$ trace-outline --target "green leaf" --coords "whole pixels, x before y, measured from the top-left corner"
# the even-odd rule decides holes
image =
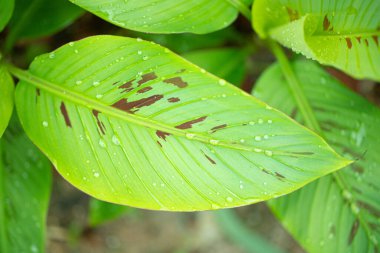
[[[182,0],[178,1],[168,0],[146,0],[142,1],[138,0],[115,0],[111,1],[107,0],[96,0],[92,1],[84,0],[69,0],[74,3],[100,17],[118,26],[129,29],[143,32],[156,33],[177,33],[188,32],[200,34],[209,33],[226,27],[234,21],[238,15],[238,11],[230,1],[222,0]]]
[[[13,80],[11,76],[8,72],[6,68],[0,60],[0,116],[0,139],[8,125],[9,120],[12,114],[14,103],[13,99],[14,95],[14,84]],[[0,58],[1,60],[1,56],[0,54]]]
[[[356,162],[344,169],[322,178],[289,195],[270,202],[270,206],[285,226],[304,247],[309,252],[377,252],[377,243],[380,239],[380,201],[379,197],[380,159],[378,152],[380,145],[378,130],[380,126],[380,110],[375,106],[342,85],[313,62],[300,60],[292,63],[293,68],[323,130],[323,134],[329,143],[338,151]],[[304,122],[287,85],[283,85],[283,77],[279,66],[275,65],[264,73],[258,82],[254,90],[254,94],[275,107],[279,108],[299,121]]]
[[[340,1],[336,0],[328,1],[263,0],[254,1],[253,14],[255,18],[253,24],[256,31],[263,37],[269,37],[278,41],[285,46],[308,57],[318,61],[323,64],[330,65],[340,69],[348,73],[357,78],[367,78],[380,81],[380,47],[379,43],[380,31],[379,29],[380,25],[380,1],[366,0]]]
[[[104,223],[111,220],[118,218],[127,213],[135,209],[133,209],[127,206],[119,205],[117,205],[92,198],[90,199],[89,220],[89,224],[94,227]]]
[[[13,12],[14,6],[14,0],[0,0],[0,32],[4,29],[11,17]]]
[[[243,50],[236,48],[221,48],[219,49],[211,49],[194,51],[189,53],[183,54],[183,57],[195,64],[203,68],[209,72],[215,75],[225,79],[229,82],[234,84],[239,87],[241,86],[247,70],[245,64],[246,66],[246,59],[248,55],[247,50]]]
[[[226,210],[221,210],[214,213],[220,226],[225,235],[233,242],[241,248],[246,250],[246,252],[250,252],[255,253],[259,252],[272,253],[284,253],[284,251],[279,249],[268,241],[261,235],[256,232],[249,229],[244,222],[240,220],[234,209],[224,209]]]
[[[32,63],[28,72],[11,67],[13,73],[21,80],[16,91],[16,104],[24,129],[30,137],[49,158],[62,175],[75,186],[87,193],[105,201],[150,209],[175,210],[201,210],[246,205],[288,193],[321,176],[343,167],[350,162],[339,156],[319,137],[282,114],[223,80],[214,76],[158,45],[138,39],[110,36],[93,36],[77,42],[72,42],[49,54],[39,57]]]
[[[52,34],[62,29],[70,24],[84,12],[82,10],[66,0],[53,0],[55,1],[47,0],[16,0],[14,14],[9,25],[9,32],[6,43],[8,51],[19,38],[36,38]]]
[[[51,186],[51,178],[50,163],[28,139],[24,133],[15,133],[8,130],[0,141],[0,246],[0,251],[5,253],[36,252],[45,252],[45,225]]]

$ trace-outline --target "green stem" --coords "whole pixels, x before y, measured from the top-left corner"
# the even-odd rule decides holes
[[[8,252],[7,245],[6,226],[5,207],[5,168],[3,162],[3,152],[2,147],[3,143],[1,139],[0,140],[0,252]]]
[[[318,133],[322,132],[318,122],[312,109],[308,101],[300,84],[298,79],[293,71],[289,61],[287,57],[282,49],[276,42],[270,41],[269,44],[272,51],[276,57],[279,63],[286,80],[289,86],[291,94],[292,94],[300,111],[302,116],[305,121],[305,125],[312,130]]]
[[[239,10],[240,13],[250,21],[251,21],[251,12],[249,8],[240,0],[227,0],[228,2],[238,10]]]

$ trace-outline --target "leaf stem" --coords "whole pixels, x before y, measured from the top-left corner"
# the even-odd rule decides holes
[[[227,0],[228,2],[238,10],[239,10],[240,13],[250,21],[251,21],[251,12],[249,8],[240,0]]]
[[[277,43],[273,41],[269,41],[269,45],[273,53],[276,57],[279,63],[286,80],[289,85],[290,91],[295,99],[298,108],[299,108],[303,118],[305,121],[305,125],[312,130],[318,133],[322,132],[318,122],[312,109],[304,93],[297,77],[292,69],[289,61],[283,50]]]

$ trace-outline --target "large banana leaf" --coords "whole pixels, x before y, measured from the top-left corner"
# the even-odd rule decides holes
[[[12,15],[14,6],[14,0],[0,0],[0,32],[2,31],[7,24]]]
[[[90,1],[86,0],[69,0],[74,3],[102,18],[118,26],[129,29],[143,32],[156,33],[177,33],[188,32],[202,34],[212,32],[226,27],[234,21],[238,14],[238,9],[236,9],[236,3],[247,4],[252,1],[246,0],[179,0],[175,1],[171,0],[127,0],[94,0]]]
[[[0,141],[0,252],[4,253],[37,252],[45,252],[45,225],[51,186],[51,178],[50,163],[30,141],[24,133],[20,133],[16,131],[7,130],[4,136]]]
[[[72,42],[49,54],[39,57],[32,63],[28,72],[12,68],[12,72],[21,79],[16,91],[16,104],[24,129],[30,137],[50,159],[62,175],[76,187],[102,200],[144,208],[170,210],[194,210],[215,209],[250,204],[288,193],[321,176],[347,165],[348,161],[340,157],[319,137],[282,114],[223,80],[212,75],[158,45],[141,40],[112,36],[95,36],[76,42]]]
[[[254,23],[255,30],[263,37],[271,37],[287,47],[308,57],[316,60],[323,64],[332,65],[358,78],[368,78],[380,81],[380,47],[379,43],[380,31],[380,1],[376,0],[363,0],[341,1],[337,0],[325,1],[271,0],[256,0],[253,7]]]
[[[11,77],[6,68],[2,63],[1,61],[0,62],[0,139],[3,134],[7,126],[12,113],[14,104],[13,100],[14,94],[14,85],[12,77]],[[0,56],[0,60],[1,60],[1,55]]]
[[[308,61],[295,61],[292,66],[323,130],[323,134],[331,145],[346,156],[357,161],[353,164],[331,175],[324,177],[293,193],[270,202],[275,213],[287,228],[300,242],[308,252],[328,252],[345,253],[378,252],[378,243],[380,239],[380,158],[379,154],[380,142],[378,131],[380,127],[380,110],[361,97],[349,90],[328,74],[315,63]],[[295,102],[287,85],[283,85],[283,78],[280,67],[276,65],[266,71],[257,83],[254,94],[275,107],[279,108],[299,121],[303,121]]]

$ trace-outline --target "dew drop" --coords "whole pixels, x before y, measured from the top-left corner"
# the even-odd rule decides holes
[[[351,200],[352,199],[352,195],[349,191],[345,190],[343,192],[343,197],[348,200]]]
[[[145,61],[149,59],[149,57],[147,56],[143,56],[143,60]]]
[[[191,139],[193,139],[195,136],[195,134],[191,133],[186,133],[186,138]]]
[[[142,53],[141,49],[140,51],[139,49],[137,52],[138,55],[141,55]]]
[[[255,122],[254,121],[250,121],[249,124],[250,125],[255,125]]]
[[[211,204],[211,209],[220,209],[220,206],[214,203]]]
[[[219,85],[223,86],[226,85],[226,81],[222,79],[219,80]]]
[[[211,143],[209,144],[215,145],[219,144],[219,140],[215,140],[211,139],[209,142]]]
[[[49,123],[47,121],[43,121],[42,124],[44,128],[45,126],[45,128],[49,126]]]
[[[99,143],[100,147],[105,148],[106,146],[105,142],[101,139],[100,138]]]
[[[261,124],[265,123],[264,122],[264,120],[262,119],[258,119],[258,123]]]
[[[94,177],[99,177],[101,175],[97,172],[95,172],[94,175]]]
[[[94,81],[93,84],[93,86],[97,86],[101,83],[98,81]]]
[[[70,47],[73,47],[75,43],[74,42],[70,42],[68,43]]]
[[[100,99],[104,96],[101,94],[97,94],[96,97],[98,99]]]
[[[269,136],[268,135],[264,135],[263,138],[265,139],[269,139]]]
[[[200,69],[201,73],[206,73],[205,69]]]
[[[79,52],[76,48],[74,51],[75,54],[78,54]]]
[[[233,198],[232,197],[228,197],[226,198],[227,202],[232,202],[233,200]]]
[[[244,139],[240,139],[240,143],[245,143],[245,140]]]
[[[137,43],[138,42],[141,42],[142,40],[142,39],[138,37],[139,38],[136,38]],[[126,0],[125,2],[127,2]]]
[[[261,141],[262,140],[261,136],[255,136],[255,140],[257,141]]]
[[[271,120],[266,121],[269,123],[267,124],[272,124],[274,122]]]
[[[77,80],[76,83],[76,85],[78,85],[82,84],[82,81],[81,80]]]
[[[116,145],[120,145],[120,141],[118,137],[115,135],[113,135],[112,138],[112,142]]]
[[[273,152],[269,150],[266,150],[264,153],[266,154],[264,155],[271,156],[273,155]]]
[[[50,60],[51,59],[55,58],[55,53],[50,53],[49,56]]]
[[[38,252],[38,250],[37,246],[33,244],[32,246],[31,244],[30,250],[33,252]]]
[[[254,152],[259,153],[260,153],[264,150],[258,148],[254,148]]]

